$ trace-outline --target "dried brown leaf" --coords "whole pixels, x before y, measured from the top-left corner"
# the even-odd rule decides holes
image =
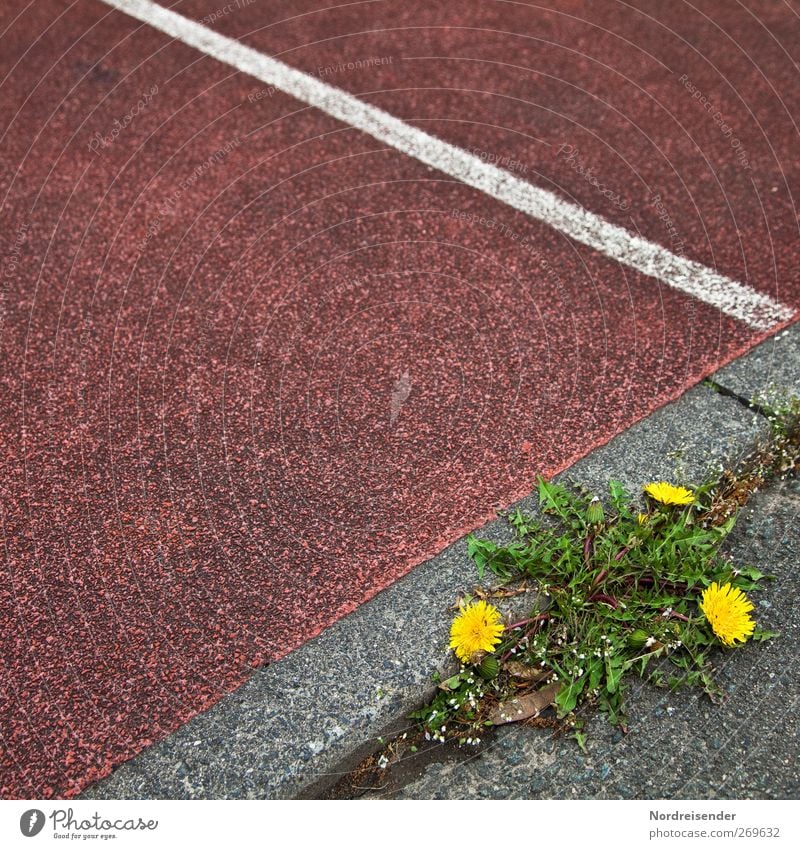
[[[551,669],[533,667],[519,661],[508,661],[503,664],[503,669],[517,679],[533,683],[537,683],[549,677],[552,673]]]
[[[553,704],[561,686],[560,682],[555,682],[547,685],[534,692],[500,703],[490,715],[488,720],[494,725],[498,725],[521,721],[537,716],[549,706]]]
[[[501,588],[503,587],[494,588],[488,595],[489,598],[511,598],[526,594],[531,590],[526,583],[512,588]]]

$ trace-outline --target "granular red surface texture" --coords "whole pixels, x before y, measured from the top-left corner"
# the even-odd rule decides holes
[[[3,546],[0,585],[0,796],[71,796],[238,686],[254,667],[280,658],[535,485],[535,475],[562,469],[763,338],[746,326],[624,267],[275,91],[91,0],[18,0],[0,8],[2,98],[0,377],[0,517]],[[444,138],[500,160],[515,173],[794,306],[800,305],[797,265],[797,77],[786,46],[798,43],[800,25],[787,7],[772,3],[635,4],[559,2],[553,9],[498,2],[333,4],[265,0],[230,12],[212,25]],[[679,79],[683,74],[722,113],[739,147]],[[176,10],[200,20],[224,3],[177,3]]]

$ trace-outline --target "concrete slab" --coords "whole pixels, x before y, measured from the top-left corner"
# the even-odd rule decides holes
[[[748,400],[773,390],[786,391],[795,394],[800,394],[800,324],[795,324],[757,346],[753,350],[724,367],[711,376],[712,381]]]
[[[450,607],[458,591],[474,585],[476,578],[463,538],[286,658],[254,674],[242,687],[165,739],[157,743],[82,794],[84,798],[286,798],[333,781],[374,747],[377,739],[432,693],[431,673],[453,663],[446,649]],[[701,386],[693,389],[576,464],[560,477],[600,488],[613,475],[635,490],[651,479],[664,478],[698,482],[712,466],[739,457],[765,430],[763,420],[739,403]],[[509,537],[508,527],[499,519],[484,526],[479,535],[500,541]],[[529,496],[518,505],[532,512],[535,499]],[[649,717],[647,704],[642,704],[640,716]]]

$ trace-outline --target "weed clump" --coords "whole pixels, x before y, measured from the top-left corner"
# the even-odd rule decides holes
[[[503,626],[492,631],[492,641],[475,642],[476,651],[459,653],[460,671],[440,684],[432,703],[412,716],[422,722],[427,739],[477,744],[488,726],[533,719],[552,705],[563,728],[572,728],[580,745],[585,742],[576,710],[596,705],[615,726],[627,727],[624,678],[634,673],[662,687],[700,686],[713,700],[720,695],[712,676],[708,653],[717,647],[729,650],[749,640],[765,640],[776,635],[758,628],[750,616],[753,606],[746,594],[757,589],[766,576],[755,567],[731,562],[719,549],[736,522],[736,511],[721,510],[720,483],[692,490],[659,480],[645,486],[646,510],[635,509],[631,496],[618,481],[610,481],[605,505],[596,495],[540,479],[537,492],[543,517],[540,521],[517,511],[507,516],[515,538],[503,546],[471,535],[467,548],[481,578],[489,571],[497,578],[500,590],[488,594],[488,601],[512,595],[512,587],[536,586],[536,600],[523,618],[513,623],[487,602],[486,592],[480,602],[464,597],[454,627],[479,608]]]

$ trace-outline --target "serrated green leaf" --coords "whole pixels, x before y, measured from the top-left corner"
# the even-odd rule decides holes
[[[743,576],[757,582],[766,577],[766,574],[751,566],[743,566],[738,569],[739,575]]]
[[[593,658],[590,662],[588,674],[589,680],[588,686],[590,691],[597,688],[602,678],[604,667],[602,661],[598,658]]]
[[[489,541],[479,539],[470,534],[467,540],[468,554],[476,566],[479,578],[483,579],[486,565],[493,553],[497,551],[497,547]]]
[[[585,686],[585,676],[580,678],[573,679],[570,684],[560,689],[556,698],[556,703],[560,716],[564,716],[574,710],[578,699]]]
[[[620,481],[613,479],[609,481],[608,487],[611,503],[619,513],[629,514],[628,505],[631,499],[629,495]]]
[[[570,493],[563,485],[547,481],[543,478],[539,478],[539,485],[538,492],[540,505],[545,512],[550,512],[559,516],[569,525],[576,517],[576,512],[572,504],[573,499]]]
[[[621,658],[618,657],[606,658],[606,682],[605,687],[608,692],[612,694],[617,692],[619,688],[619,683],[623,670],[623,663]]]

